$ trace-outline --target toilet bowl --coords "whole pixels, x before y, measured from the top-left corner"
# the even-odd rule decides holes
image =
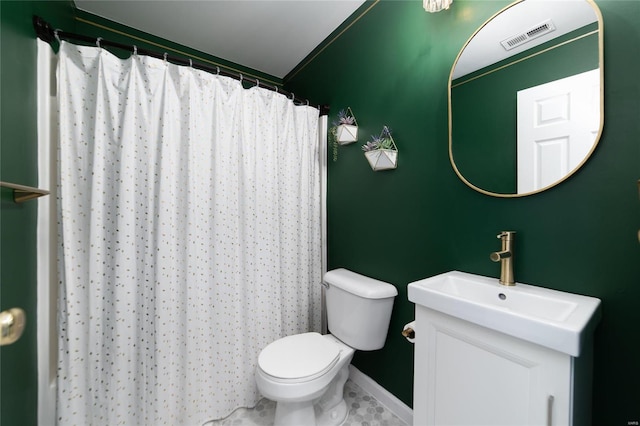
[[[256,382],[258,389],[263,396],[276,402],[275,426],[337,426],[343,423],[349,413],[343,395],[345,383],[349,375],[348,367],[356,350],[374,350],[382,348],[386,339],[394,298],[398,292],[393,285],[363,276],[345,269],[336,269],[325,274],[324,280],[326,300],[328,328],[331,334],[323,335],[311,332],[283,337],[266,346],[260,353],[256,370]]]
[[[278,340],[265,347],[259,356],[256,374],[256,383],[262,395],[277,402],[274,424],[282,426],[318,425],[327,426],[335,426],[341,424],[346,418],[348,411],[343,396],[344,385],[348,377],[348,367],[355,351],[350,347],[333,336],[310,332],[286,337]]]

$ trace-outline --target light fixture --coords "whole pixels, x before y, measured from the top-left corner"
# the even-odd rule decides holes
[[[453,0],[423,0],[423,6],[426,11],[432,13],[438,12],[444,9],[448,9],[451,4],[452,4]]]

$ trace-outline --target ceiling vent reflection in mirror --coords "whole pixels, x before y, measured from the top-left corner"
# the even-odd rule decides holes
[[[507,39],[502,41],[501,43],[505,50],[510,50],[514,48],[524,44],[536,38],[554,31],[556,27],[550,19],[538,25],[537,25],[526,31],[520,34],[510,37]]]

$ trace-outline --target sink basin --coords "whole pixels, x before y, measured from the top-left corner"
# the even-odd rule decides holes
[[[510,287],[499,284],[498,279],[457,271],[452,271],[408,284],[408,299],[418,305],[480,325],[575,357],[579,357],[584,339],[591,335],[600,318],[600,300],[596,298],[580,295],[519,283]]]

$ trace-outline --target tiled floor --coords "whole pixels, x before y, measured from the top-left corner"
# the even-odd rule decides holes
[[[357,385],[350,380],[345,383],[345,400],[349,409],[349,414],[342,426],[408,426],[404,422],[382,405],[372,396],[368,394]],[[275,409],[275,403],[266,399],[261,399],[253,409],[246,409],[242,408],[237,410],[228,417],[221,420],[206,423],[206,426],[272,426],[273,424]]]

